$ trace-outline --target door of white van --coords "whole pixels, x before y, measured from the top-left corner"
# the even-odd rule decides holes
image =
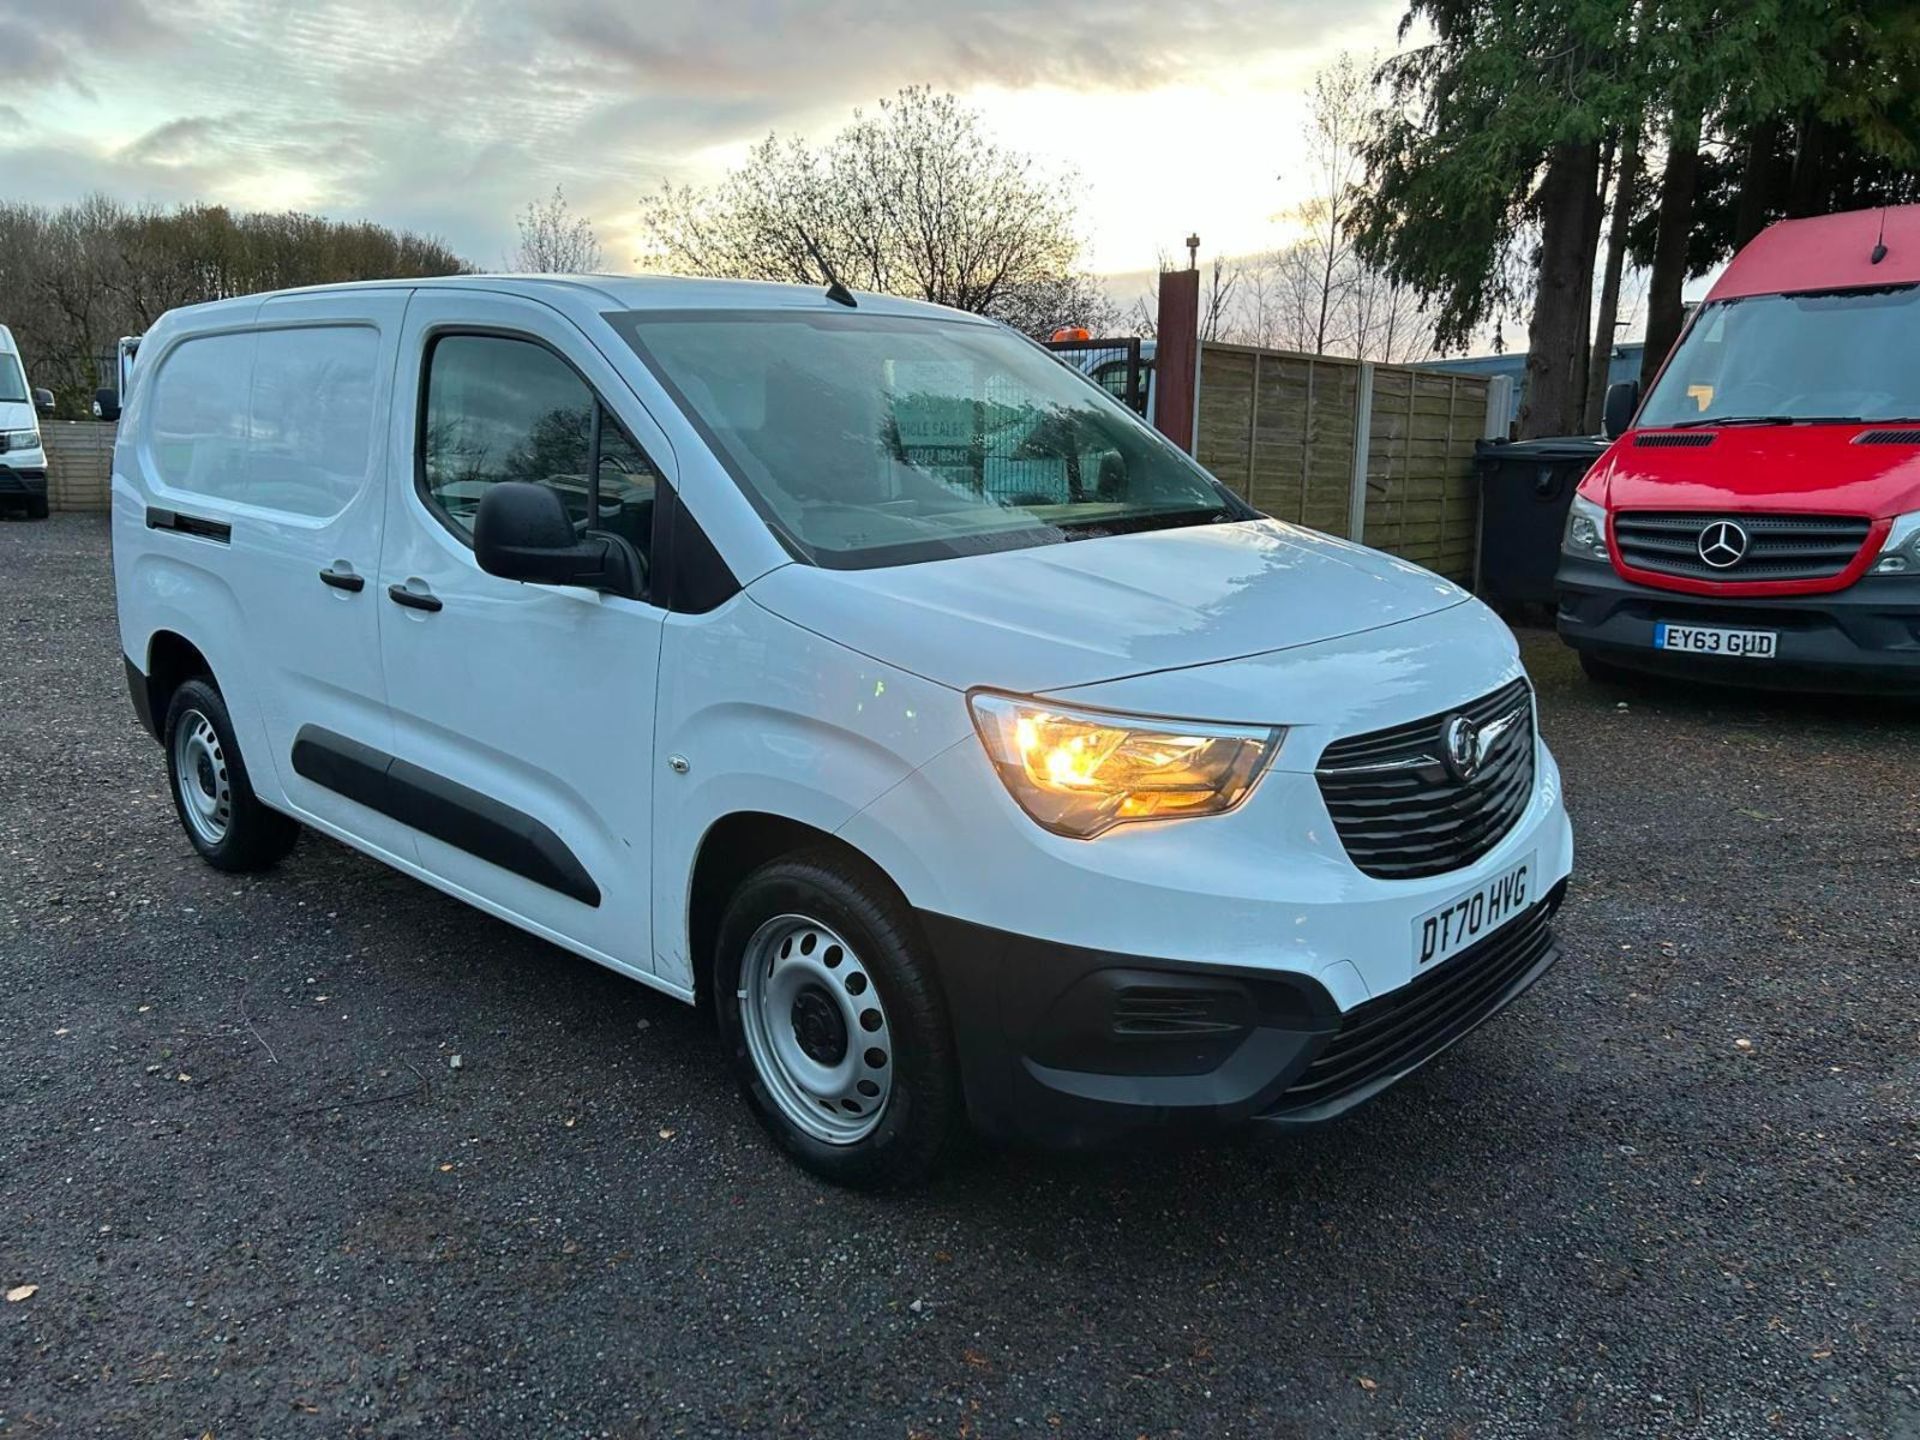
[[[397,377],[387,535],[377,587],[384,672],[394,729],[394,758],[384,781],[416,827],[419,862],[433,877],[473,901],[619,969],[651,973],[650,833],[656,678],[665,613],[650,604],[581,588],[525,584],[488,575],[476,564],[470,538],[477,507],[491,484],[526,479],[558,489],[578,527],[611,530],[650,555],[656,482],[672,461],[665,438],[646,418],[617,374],[574,324],[540,302],[514,295],[418,290],[408,311]],[[597,409],[599,470],[588,474]]]
[[[376,750],[391,743],[372,577],[378,569],[387,504],[389,398],[408,294],[401,289],[275,295],[233,326],[195,331],[154,351],[144,396],[128,416],[147,490],[145,561],[177,567],[181,575],[155,592],[178,598],[183,614],[164,619],[206,650],[227,697],[257,792],[310,823],[397,860],[411,861],[414,841],[408,828],[305,772],[295,752],[303,733],[321,733]]]

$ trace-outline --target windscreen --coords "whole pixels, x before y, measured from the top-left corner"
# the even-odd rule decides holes
[[[613,318],[637,351],[698,427],[760,512],[801,557],[838,569],[897,564],[1102,535],[1250,517],[1253,513],[1097,386],[1020,337],[992,324],[877,315],[726,311],[635,314]]]
[[[1642,428],[1744,422],[1892,421],[1920,419],[1920,287],[1903,286],[1872,290],[1749,297],[1710,305],[1694,320],[1636,420]]]
[[[17,359],[12,353],[0,353],[0,402],[23,402],[29,399],[26,383]]]

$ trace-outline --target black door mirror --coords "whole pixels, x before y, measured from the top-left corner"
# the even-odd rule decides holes
[[[103,387],[96,390],[93,406],[93,411],[96,418],[104,421],[115,422],[120,418],[121,410],[119,392],[111,387]]]
[[[51,416],[55,410],[55,398],[50,390],[43,388],[36,388],[33,392],[34,405],[37,411],[43,416]]]
[[[1616,439],[1630,428],[1640,400],[1640,388],[1637,381],[1622,381],[1610,385],[1606,394],[1603,413],[1603,436],[1609,440]]]
[[[636,599],[645,597],[645,571],[639,553],[624,538],[596,531],[577,534],[560,493],[545,485],[508,480],[490,486],[481,500],[475,520],[473,538],[476,561],[489,574],[530,583],[585,586]]]

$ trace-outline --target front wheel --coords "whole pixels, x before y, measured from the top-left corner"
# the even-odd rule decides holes
[[[883,877],[850,857],[819,850],[774,860],[749,876],[730,901],[719,929],[714,988],[721,1031],[748,1102],[771,1135],[803,1166],[828,1180],[862,1188],[898,1187],[919,1181],[940,1158],[959,1119],[961,1104],[950,1027],[925,949],[907,908]]]
[[[1599,658],[1589,651],[1582,650],[1578,652],[1580,666],[1589,679],[1596,682],[1627,688],[1642,688],[1647,682],[1647,677],[1638,672]]]

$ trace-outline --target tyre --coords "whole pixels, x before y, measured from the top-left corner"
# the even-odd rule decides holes
[[[26,518],[41,520],[47,519],[49,514],[49,502],[45,496],[35,496],[28,499],[26,503]]]
[[[300,829],[296,821],[264,806],[253,793],[226,706],[217,688],[205,677],[181,683],[171,699],[163,730],[170,785],[179,819],[196,851],[210,864],[223,871],[244,872],[267,869],[286,855],[297,841]]]
[[[1638,687],[1643,681],[1637,673],[1596,657],[1590,651],[1580,650],[1578,655],[1581,668],[1591,681],[1623,687]]]
[[[898,1188],[920,1181],[943,1156],[963,1112],[951,1031],[926,947],[906,906],[884,877],[854,858],[823,850],[778,858],[750,874],[733,895],[722,918],[716,950],[713,990],[721,1034],[749,1104],[774,1139],[805,1168],[832,1182],[860,1188]]]

